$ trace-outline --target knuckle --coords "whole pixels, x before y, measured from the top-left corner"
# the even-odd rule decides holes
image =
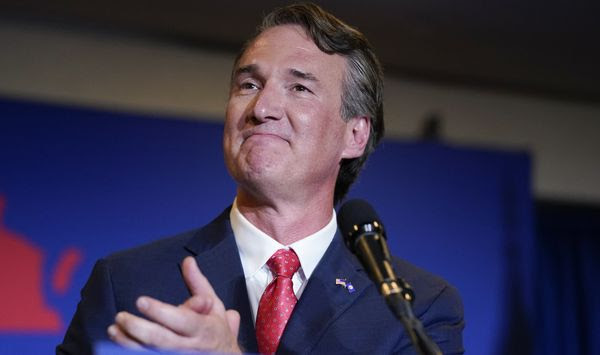
[[[203,322],[200,316],[194,312],[187,309],[183,310],[181,319],[182,329],[182,333],[192,336],[197,334],[200,332],[200,328]]]

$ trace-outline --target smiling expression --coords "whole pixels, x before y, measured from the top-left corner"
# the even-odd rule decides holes
[[[352,130],[340,115],[342,82],[346,66],[346,59],[336,54],[330,55],[321,51],[298,25],[286,25],[270,28],[259,35],[245,51],[234,69],[229,101],[227,106],[224,139],[225,160],[230,173],[242,189],[254,194],[269,193],[292,194],[300,189],[317,193],[321,191],[333,191],[341,159],[355,157],[347,149],[348,136]]]

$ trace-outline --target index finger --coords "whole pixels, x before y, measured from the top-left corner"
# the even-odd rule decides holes
[[[126,329],[137,327],[141,327],[141,323],[154,322],[175,333],[186,337],[193,336],[203,324],[203,319],[206,319],[206,316],[194,311],[195,310],[185,307],[179,307],[145,296],[140,296],[136,302],[139,311],[146,316],[148,320],[130,315],[129,319],[132,325],[128,326]],[[124,327],[128,325],[124,322],[117,321],[118,325],[122,323]],[[132,318],[138,323],[133,323]]]

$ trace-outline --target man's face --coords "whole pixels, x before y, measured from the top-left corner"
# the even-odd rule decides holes
[[[334,189],[341,158],[355,157],[346,148],[352,129],[340,116],[342,83],[346,62],[342,56],[322,53],[299,26],[286,25],[270,28],[257,37],[244,53],[235,69],[229,101],[227,106],[224,139],[225,158],[228,169],[241,188],[252,193],[276,193],[288,195],[305,191],[315,193]]]

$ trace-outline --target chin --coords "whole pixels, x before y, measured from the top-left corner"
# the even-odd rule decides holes
[[[289,186],[289,179],[290,175],[288,171],[282,171],[281,166],[259,165],[260,166],[254,165],[242,171],[239,175],[239,180],[236,180],[240,186],[244,186],[253,191],[260,192],[268,192],[272,190],[280,189],[280,185]]]

